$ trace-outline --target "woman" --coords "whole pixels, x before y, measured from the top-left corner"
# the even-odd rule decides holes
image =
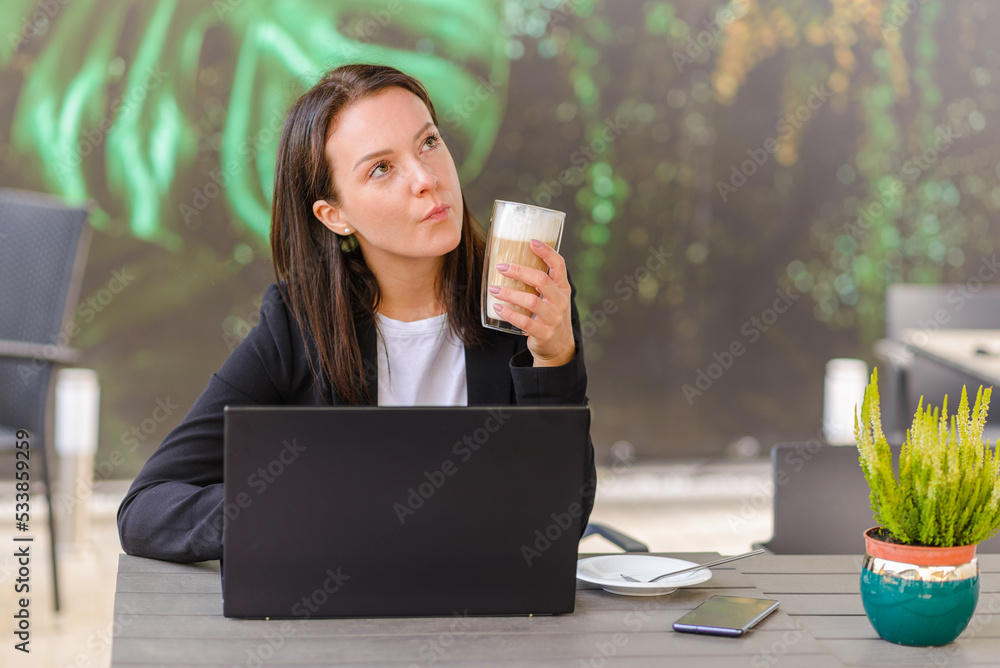
[[[392,67],[350,64],[331,71],[294,103],[285,120],[276,158],[271,241],[277,281],[266,290],[258,324],[223,364],[180,425],[167,436],[133,483],[118,512],[120,538],[126,553],[176,561],[218,560],[222,555],[223,408],[227,405],[490,405],[586,404],[586,382],[579,323],[563,258],[544,243],[533,248],[549,267],[548,273],[517,265],[501,268],[504,274],[537,288],[539,296],[507,289],[491,289],[501,301],[532,311],[533,319],[502,305],[497,313],[529,334],[525,338],[482,328],[479,308],[485,242],[465,203],[453,159],[439,135],[434,107],[420,82]],[[593,449],[588,446],[587,483],[582,491],[585,525],[594,501]]]

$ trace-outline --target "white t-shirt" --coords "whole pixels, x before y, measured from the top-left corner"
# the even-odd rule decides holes
[[[464,344],[448,330],[446,314],[412,322],[397,321],[376,313],[381,334],[377,338],[378,376],[378,406],[452,405],[466,406],[468,401]]]

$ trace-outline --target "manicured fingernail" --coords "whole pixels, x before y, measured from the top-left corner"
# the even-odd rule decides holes
[[[493,307],[496,312],[501,312],[503,308],[503,306],[499,304],[494,304]]]
[[[499,293],[502,289],[498,286],[489,286],[489,292],[495,295]]]
[[[541,241],[537,239],[532,239],[530,242],[533,247],[539,248],[543,245]]]
[[[510,267],[510,265],[506,263],[500,263],[502,264],[497,264],[496,267],[498,271],[503,272],[508,271]]]

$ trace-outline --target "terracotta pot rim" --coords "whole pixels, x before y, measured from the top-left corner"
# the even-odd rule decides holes
[[[895,544],[882,541],[870,534],[883,528],[875,525],[864,532],[864,536],[867,554],[873,557],[920,566],[934,566],[957,565],[968,563],[975,559],[977,544],[948,547],[936,547]]]

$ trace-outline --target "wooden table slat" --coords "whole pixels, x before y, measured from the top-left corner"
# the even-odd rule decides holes
[[[986,639],[964,638],[960,643],[954,643],[941,647],[928,648],[903,646],[877,639],[850,639],[826,640],[822,642],[830,650],[833,655],[845,664],[851,666],[890,665],[923,666],[929,668],[940,666],[959,666],[978,665],[997,666],[1000,657],[997,640]]]
[[[115,594],[115,615],[136,615],[147,614],[170,615],[213,615],[222,616],[222,600],[220,594],[161,594],[127,593]]]
[[[348,661],[404,661],[427,663],[431,656],[482,662],[500,656],[509,659],[558,659],[572,657],[588,662],[591,657],[612,656],[680,657],[704,655],[737,656],[780,654],[825,655],[827,649],[804,631],[770,631],[763,628],[742,638],[723,638],[673,632],[629,634],[536,634],[520,636],[515,643],[505,634],[457,634],[446,638],[447,647],[423,636],[377,636],[310,638],[288,637],[277,635],[248,642],[244,638],[198,639],[196,657],[189,646],[172,639],[145,639],[125,644],[116,655],[117,660],[136,662],[155,660],[171,665],[219,662],[241,663],[248,659],[248,651],[255,652],[269,663],[271,655],[279,660],[294,661],[326,660],[333,664]]]
[[[859,574],[861,569],[863,556],[859,555],[785,555],[764,554],[733,562],[734,567],[744,574],[764,573],[777,574],[795,574],[799,573],[820,574]]]
[[[119,562],[118,573],[170,573],[189,574],[201,571],[219,573],[221,569],[219,560],[190,563],[177,563],[160,560],[134,556],[125,554],[119,554]]]
[[[426,636],[470,634],[493,634],[654,633],[672,632],[672,624],[688,610],[637,610],[626,612],[590,612],[585,615],[561,615],[544,617],[456,617],[451,619],[431,618],[402,618],[390,620],[368,618],[358,619],[317,619],[295,624],[295,637],[302,638],[422,635]],[[123,616],[119,618],[119,638],[169,638],[195,640],[202,638],[252,638],[280,632],[286,623],[299,620],[249,620],[161,615]],[[766,629],[773,631],[801,629],[800,623],[780,611],[767,618]]]
[[[598,658],[591,664],[576,658],[551,659],[507,660],[492,658],[484,661],[458,660],[439,660],[430,664],[426,662],[416,664],[423,668],[429,666],[436,668],[527,668],[580,668],[587,665],[611,668],[663,668],[667,666],[679,666],[683,668],[759,668],[763,666],[779,668],[801,668],[806,665],[810,668],[843,668],[843,664],[830,655],[816,655],[785,654],[768,659],[766,663],[753,662],[756,657],[746,657],[745,662],[741,657],[705,655],[683,657],[683,664],[656,657],[615,657],[602,663]],[[304,666],[330,666],[330,660],[288,662],[272,658],[262,664],[267,668],[296,668]],[[395,666],[399,668],[410,668],[414,662],[382,662],[375,664],[368,662],[343,662],[335,664],[339,668],[373,668],[377,666]],[[137,663],[115,662],[115,668],[175,668],[161,663]],[[232,668],[232,664],[223,662],[197,664],[206,668]]]
[[[763,597],[762,592],[751,585],[746,587],[730,589],[703,589],[696,587],[680,588],[670,595],[655,597],[635,597],[615,595],[599,590],[577,592],[576,613],[588,613],[595,610],[610,611],[679,610],[690,610],[714,595],[746,597]]]
[[[828,614],[865,615],[860,597],[857,593],[831,594],[784,594],[768,596],[780,600],[780,607],[790,615]]]
[[[173,573],[119,573],[117,581],[117,591],[121,593],[208,593],[221,595],[221,581],[219,573],[212,573],[208,572],[189,575]]]
[[[830,639],[875,639],[879,638],[865,615],[799,615],[794,618],[795,622],[807,629],[813,637],[821,640]],[[962,634],[962,638],[1000,639],[1000,614],[985,614],[977,610],[967,629]]]

